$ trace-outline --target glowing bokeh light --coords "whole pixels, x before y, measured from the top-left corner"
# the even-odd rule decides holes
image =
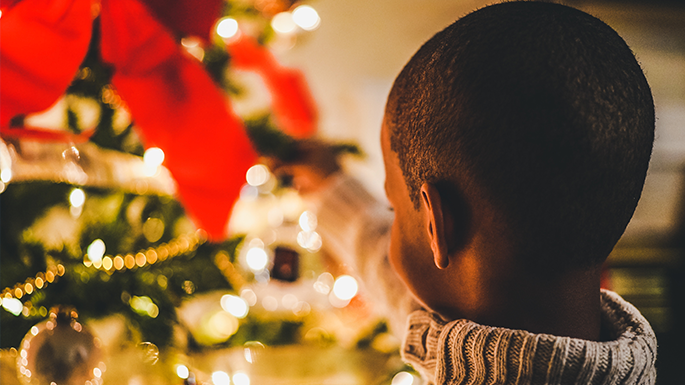
[[[221,37],[227,39],[233,37],[238,33],[239,29],[238,23],[235,19],[231,18],[223,18],[217,23],[216,30],[217,34]]]
[[[338,298],[342,300],[348,300],[353,298],[357,294],[358,290],[358,284],[355,278],[351,276],[347,275],[343,275],[337,278],[333,286],[333,294]]]
[[[394,376],[392,380],[391,385],[410,385],[414,384],[415,377],[411,374],[407,372],[403,371],[401,371]]]
[[[20,315],[23,309],[23,304],[20,300],[13,298],[4,298],[2,301],[2,307],[13,315],[18,316]]]
[[[317,226],[317,217],[313,212],[309,211],[304,211],[300,216],[298,221],[301,228],[305,231],[309,232],[315,230]]]
[[[224,311],[219,311],[211,316],[207,323],[206,336],[215,343],[224,342],[234,334],[235,334],[239,327],[239,322],[236,317]]]
[[[101,262],[106,250],[105,242],[100,239],[96,239],[87,247],[87,251],[88,259],[94,263],[98,263]]]
[[[157,147],[150,147],[145,151],[143,159],[147,167],[157,167],[162,164],[165,158],[165,154],[164,154],[163,150]]]
[[[311,252],[315,252],[321,249],[322,245],[322,241],[321,237],[317,232],[313,231],[300,231],[297,236],[297,241],[300,246],[310,251]]]
[[[250,379],[248,375],[244,373],[238,372],[233,375],[233,381],[234,385],[250,385]]]
[[[263,165],[259,164],[250,167],[246,173],[246,179],[248,184],[255,187],[260,186],[266,183],[270,178],[270,173],[267,167]]]
[[[287,34],[294,32],[297,27],[297,25],[293,19],[291,12],[282,12],[277,14],[272,18],[271,23],[272,28],[278,33]]]
[[[12,175],[12,170],[8,168],[7,168],[0,170],[0,181],[2,181],[4,183],[8,183],[11,181],[13,174]]]
[[[146,315],[152,318],[156,318],[159,314],[159,310],[158,306],[154,303],[150,297],[144,296],[133,296],[130,301],[129,304],[133,310],[142,315]]]
[[[318,277],[316,281],[313,285],[314,290],[321,294],[328,295],[335,281],[334,277],[329,272],[324,272]]]
[[[226,372],[221,371],[217,371],[212,373],[211,377],[212,381],[215,385],[230,385],[231,382],[230,377]]]
[[[274,311],[278,309],[278,300],[272,296],[267,296],[263,298],[262,303],[262,305],[266,311]]]
[[[254,271],[260,271],[266,268],[268,261],[268,256],[266,252],[263,248],[257,247],[253,247],[248,250],[246,257],[246,261],[248,266]]]
[[[79,188],[76,188],[72,190],[70,194],[69,199],[71,206],[76,207],[80,207],[84,205],[85,201],[85,194],[83,190]]]
[[[285,309],[291,309],[293,308],[297,305],[298,301],[298,299],[295,295],[291,294],[285,294],[281,300],[281,303]]]
[[[294,9],[292,13],[292,18],[295,24],[304,30],[311,31],[317,28],[320,24],[321,20],[316,10],[310,6],[306,5],[301,5]]]
[[[187,379],[189,376],[189,368],[184,365],[177,365],[176,369],[176,373],[179,378],[183,379]]]
[[[221,301],[220,300],[222,309],[229,313],[237,318],[243,318],[247,315],[249,311],[249,307],[247,301],[240,297],[233,295],[227,295],[222,296]]]
[[[253,290],[249,289],[242,289],[240,293],[240,297],[244,299],[248,304],[249,306],[253,306],[257,303],[257,298],[256,294]]]

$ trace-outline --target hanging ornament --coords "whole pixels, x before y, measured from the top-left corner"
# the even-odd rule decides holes
[[[299,277],[300,254],[295,250],[286,246],[277,246],[274,250],[274,259],[271,274],[271,278],[287,282],[295,282]]]
[[[22,341],[17,363],[19,377],[24,384],[39,385],[57,384],[62,385],[79,385],[88,384],[97,385],[102,383],[101,377],[105,368],[101,360],[102,355],[98,340],[77,320],[77,314],[73,309],[62,307],[56,307],[51,310],[49,319],[33,326]]]

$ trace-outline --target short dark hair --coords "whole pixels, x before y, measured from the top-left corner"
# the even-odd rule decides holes
[[[396,153],[413,202],[419,208],[419,190],[422,183],[473,183],[483,191],[487,200],[496,207],[511,234],[516,252],[536,265],[556,268],[593,266],[605,260],[625,230],[640,197],[652,149],[655,119],[651,90],[631,50],[617,33],[603,22],[581,11],[559,4],[535,2],[508,2],[483,8],[461,18],[426,42],[410,60],[396,80],[388,98],[385,121],[390,133],[391,149]]]

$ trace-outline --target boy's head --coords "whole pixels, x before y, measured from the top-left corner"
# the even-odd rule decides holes
[[[650,157],[654,135],[654,109],[650,89],[639,65],[625,42],[606,24],[580,11],[557,4],[528,2],[510,2],[487,7],[467,15],[434,36],[411,59],[395,81],[387,102],[383,131],[384,150],[388,175],[386,186],[392,204],[411,206],[418,212],[421,202],[421,186],[425,183],[435,185],[447,208],[459,211],[460,195],[476,194],[495,210],[496,220],[506,231],[501,235],[520,262],[550,272],[595,266],[605,259],[625,230],[640,196]],[[391,182],[391,157],[395,157],[405,186]],[[395,227],[410,226],[397,213]],[[400,190],[407,191],[401,203]]]

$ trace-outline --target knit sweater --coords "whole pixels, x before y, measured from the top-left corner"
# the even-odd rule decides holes
[[[599,342],[480,325],[464,319],[457,320],[447,323],[435,315],[425,311],[416,311],[410,315],[402,353],[403,359],[414,367],[428,380],[437,384],[655,384],[656,339],[649,324],[634,307],[615,293],[603,290],[601,294],[602,321],[610,331],[610,341]]]
[[[601,305],[603,329],[608,331],[607,341],[599,342],[482,325],[463,319],[446,322],[439,316],[421,308],[391,268],[387,259],[387,254],[392,214],[354,179],[343,174],[330,178],[329,185],[317,196],[318,230],[322,235],[324,248],[356,272],[366,293],[374,299],[380,312],[387,318],[393,332],[403,337],[402,358],[420,372],[427,381],[434,384],[597,384],[647,385],[655,383],[656,338],[649,324],[637,309],[613,292],[601,290]]]

